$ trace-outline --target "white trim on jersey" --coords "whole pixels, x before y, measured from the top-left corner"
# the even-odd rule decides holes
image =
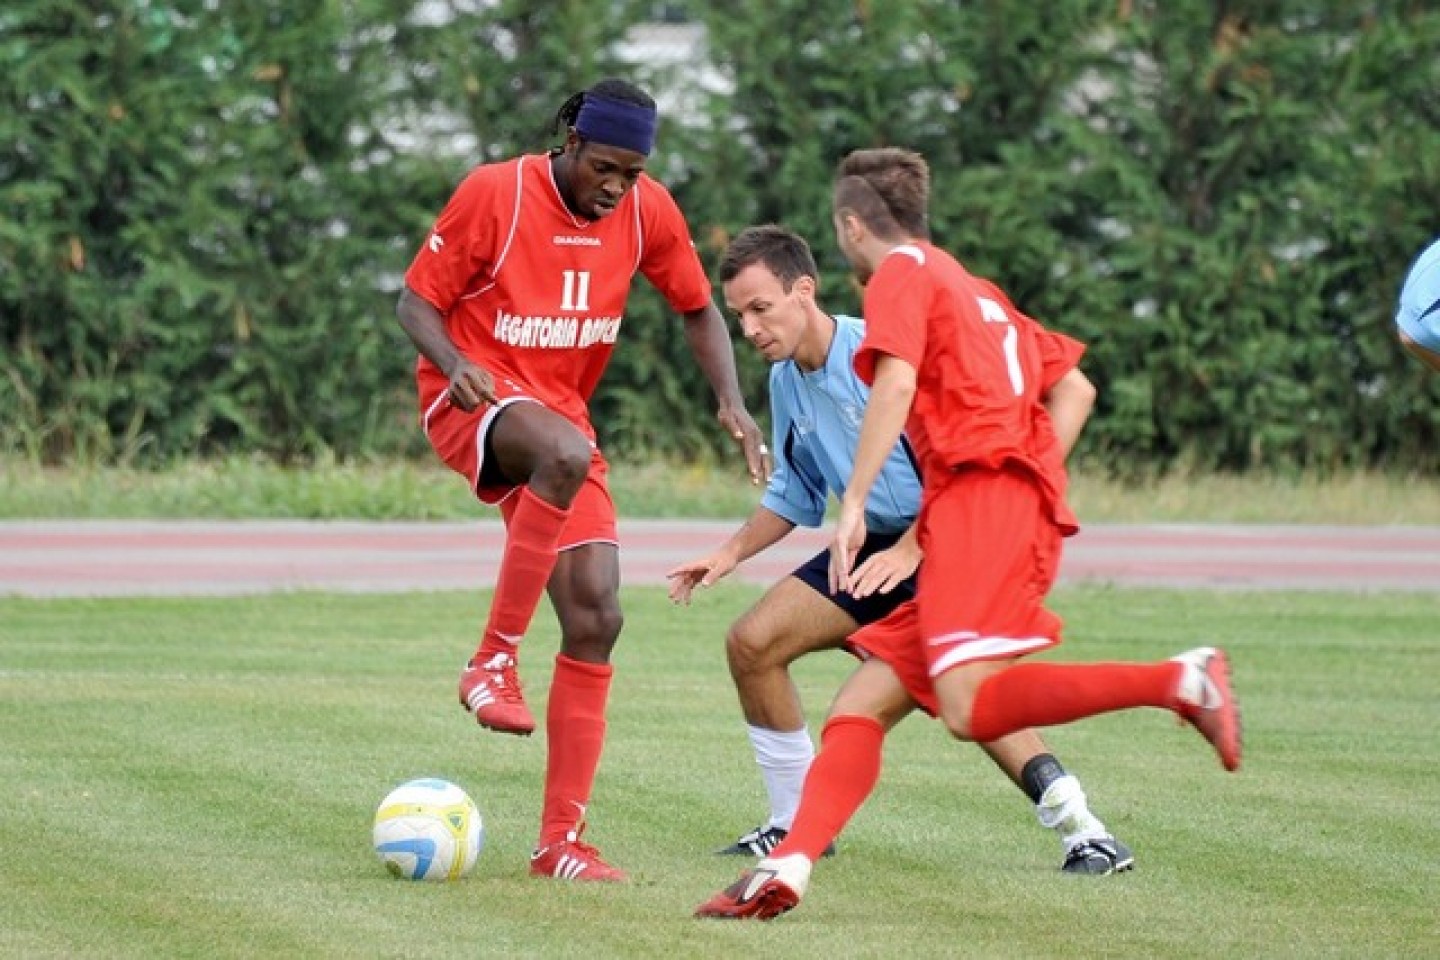
[[[632,189],[635,199],[633,204],[634,210],[636,241],[636,256],[634,265],[632,269],[632,276],[639,271],[642,260],[645,240],[641,215],[641,182],[638,178]]]
[[[953,643],[957,644],[930,665],[929,672],[932,678],[937,677],[950,669],[973,661],[1032,652],[1055,645],[1056,641],[1047,637],[1016,638],[1000,637],[981,637],[973,631],[960,631],[928,640],[928,645],[935,646]]]
[[[498,281],[498,274],[507,256],[517,231],[523,194],[523,183],[525,163],[526,158],[522,156],[517,163],[516,184],[514,210],[508,234],[494,265],[490,272],[490,282],[473,292],[462,296],[460,300],[473,299],[491,289]]]
[[[588,545],[595,544],[606,544],[614,546],[618,549],[619,545],[618,540],[606,538],[592,538],[566,544],[562,546],[557,546],[557,552],[564,552]]]
[[[924,251],[920,248],[911,244],[903,244],[896,247],[891,250],[891,254],[903,254],[911,257],[918,263],[922,265],[926,264],[926,257]]]

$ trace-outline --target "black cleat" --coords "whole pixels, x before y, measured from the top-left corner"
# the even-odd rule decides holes
[[[1134,857],[1132,851],[1122,843],[1112,837],[1094,840],[1083,841],[1070,848],[1061,867],[1062,872],[1072,874],[1102,876],[1128,871],[1134,867]]]
[[[743,835],[732,844],[716,851],[717,855],[766,857],[788,836],[788,830],[773,826],[757,828]],[[832,842],[823,853],[825,857],[833,856],[837,850]]]

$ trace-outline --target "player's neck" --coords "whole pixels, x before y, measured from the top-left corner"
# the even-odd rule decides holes
[[[550,153],[551,172],[553,181],[561,201],[571,216],[582,220],[586,219],[578,212],[571,185],[571,179],[570,160],[568,154],[562,153]]]
[[[824,367],[828,359],[830,349],[834,339],[836,324],[834,318],[815,307],[809,311],[807,330],[794,355],[794,360],[803,372],[813,372]]]

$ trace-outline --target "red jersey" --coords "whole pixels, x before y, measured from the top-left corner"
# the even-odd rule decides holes
[[[942,489],[948,476],[961,466],[976,465],[997,469],[1011,463],[1032,472],[1044,490],[1054,522],[1068,535],[1079,527],[1065,500],[1066,473],[1063,453],[1041,399],[1057,379],[1076,365],[1084,347],[1079,342],[1049,331],[1016,309],[996,285],[971,275],[952,256],[927,242],[899,246],[879,264],[863,295],[868,331],[853,361],[859,377],[872,384],[878,353],[889,354],[907,362],[917,370],[917,388],[905,431],[919,454],[926,493]]]
[[[476,168],[458,187],[404,276],[407,286],[443,314],[449,337],[467,357],[497,378],[510,380],[594,437],[586,405],[606,366],[620,331],[632,279],[638,269],[652,282],[677,312],[690,313],[711,303],[711,286],[691,241],[687,224],[668,190],[644,173],[609,216],[593,222],[572,214],[561,197],[548,155],[529,155]],[[448,386],[448,379],[422,355],[416,367],[423,407]]]

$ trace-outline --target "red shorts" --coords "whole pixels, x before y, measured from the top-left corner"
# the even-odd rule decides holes
[[[860,629],[849,639],[856,648],[891,665],[913,699],[932,715],[939,712],[932,681],[944,672],[967,663],[1010,658],[1043,650],[1060,643],[1062,620],[1043,606],[1058,571],[1063,537],[1051,520],[1040,486],[1024,470],[971,470],[963,471],[923,506],[919,534],[924,551],[915,598],[882,620]]]
[[[434,450],[447,465],[466,479],[475,495],[485,504],[498,505],[507,526],[518,500],[512,496],[519,488],[512,485],[480,486],[486,437],[498,413],[510,404],[524,402],[541,403],[510,381],[497,379],[493,387],[500,403],[493,405],[483,404],[468,413],[452,403],[444,389],[427,404],[422,394],[422,427]],[[594,542],[618,544],[615,507],[607,486],[608,463],[592,440],[589,472],[571,506],[571,511],[559,541],[559,550],[564,550]]]

